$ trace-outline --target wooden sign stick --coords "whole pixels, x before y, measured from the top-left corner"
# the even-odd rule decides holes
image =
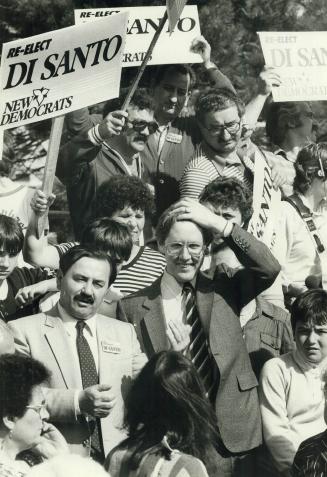
[[[42,186],[42,191],[46,194],[47,198],[52,192],[56,169],[57,162],[59,151],[62,132],[64,120],[64,115],[62,115],[57,117],[52,120],[52,125],[50,135],[49,145]],[[48,215],[47,213],[42,216],[38,218],[37,225],[37,238],[40,239],[45,228],[47,221]]]
[[[125,110],[127,109],[132,98],[134,94],[140,80],[143,74],[148,62],[150,59],[153,50],[157,42],[161,32],[168,17],[167,11],[166,9],[165,13],[160,22],[158,28],[155,33],[150,44],[146,54],[141,64],[137,74],[125,99],[121,110]]]

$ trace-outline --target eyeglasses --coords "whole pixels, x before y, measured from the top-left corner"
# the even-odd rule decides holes
[[[166,252],[169,256],[175,257],[181,254],[181,253],[185,246],[191,256],[196,257],[200,256],[203,252],[205,248],[205,246],[198,243],[190,243],[175,242],[167,244],[166,244],[165,248]]]
[[[157,131],[159,126],[158,126],[157,122],[153,121],[152,122],[142,121],[137,120],[131,121],[127,120],[127,124],[137,132],[141,132],[145,129],[148,128],[149,132],[149,134],[153,134]]]
[[[239,131],[241,126],[241,122],[235,122],[237,121],[229,123],[221,126],[216,126],[208,127],[204,126],[204,128],[208,130],[211,135],[216,136],[221,135],[225,130],[230,134],[235,134]]]
[[[42,404],[33,406],[34,405],[30,405],[26,406],[26,409],[31,409],[38,413],[41,418],[42,411],[46,411],[47,408],[45,403]]]

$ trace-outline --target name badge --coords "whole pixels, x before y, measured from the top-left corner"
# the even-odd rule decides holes
[[[121,346],[119,342],[108,342],[102,341],[101,344],[103,352],[107,353],[120,354],[121,352]]]
[[[182,135],[174,133],[169,132],[166,137],[166,141],[173,143],[174,143],[178,144],[182,142]]]

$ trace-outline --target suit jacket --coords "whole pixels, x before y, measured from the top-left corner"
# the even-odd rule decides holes
[[[81,389],[81,382],[80,369],[75,364],[66,332],[56,306],[49,312],[23,318],[10,323],[9,325],[14,335],[16,349],[17,353],[30,356],[42,362],[52,372],[46,398],[50,419],[61,431],[70,445],[73,452],[88,455],[90,451],[89,429],[90,425],[85,417],[75,415],[74,397],[75,391]],[[118,321],[98,314],[96,319],[99,363],[99,384],[112,384],[112,391],[117,399],[116,403],[108,417],[101,419],[102,435],[106,454],[126,436],[121,429],[123,414],[123,401],[132,377],[139,371],[146,361],[146,357],[141,351],[133,326]]]
[[[235,453],[248,451],[261,444],[261,421],[256,388],[258,384],[252,369],[239,322],[239,313],[241,308],[266,288],[272,284],[280,269],[279,265],[266,246],[257,240],[249,233],[235,225],[232,234],[226,241],[236,254],[239,261],[248,267],[241,270],[219,269],[213,279],[199,272],[196,283],[196,298],[199,315],[219,372],[220,378],[216,401],[216,411],[221,437],[228,450]],[[134,324],[141,346],[148,356],[170,347],[166,334],[166,327],[161,296],[161,277],[150,286],[122,301],[124,313],[117,317],[126,320]],[[239,290],[242,282],[242,294]]]

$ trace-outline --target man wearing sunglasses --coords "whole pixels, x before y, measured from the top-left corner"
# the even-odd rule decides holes
[[[68,202],[76,239],[80,239],[81,233],[85,225],[95,218],[95,205],[98,188],[104,182],[114,175],[134,175],[148,182],[148,174],[143,164],[140,154],[143,150],[150,135],[157,131],[158,125],[154,119],[153,104],[152,99],[144,89],[138,89],[126,111],[121,110],[126,91],[119,98],[109,101],[104,108],[102,121],[84,133],[77,136],[63,147],[60,152],[56,174],[59,179],[66,185]]]
[[[208,396],[216,410],[220,433],[228,458],[217,455],[217,475],[246,477],[253,476],[253,451],[261,442],[261,423],[256,388],[258,384],[252,369],[240,326],[239,313],[243,307],[273,283],[280,269],[279,265],[265,245],[237,225],[214,213],[193,199],[185,199],[175,204],[160,216],[157,228],[157,237],[159,248],[165,255],[167,266],[162,276],[150,286],[122,300],[124,314],[118,317],[133,324],[144,352],[150,357],[161,350],[170,349],[182,352],[193,360]],[[245,268],[217,270],[212,279],[202,274],[200,270],[207,247],[213,236],[223,238]],[[245,286],[245,293],[240,293],[240,283],[248,283],[253,286]]]

